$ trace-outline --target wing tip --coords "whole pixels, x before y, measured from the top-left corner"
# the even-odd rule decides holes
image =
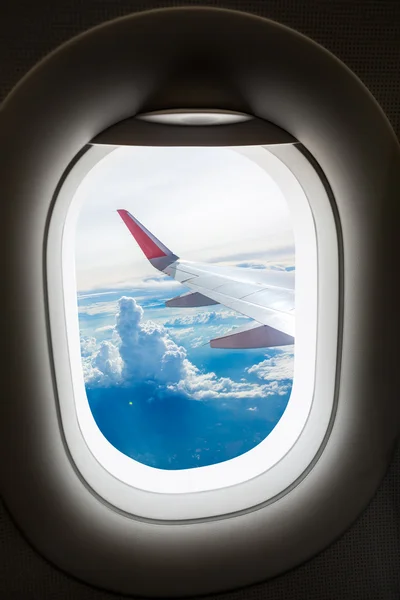
[[[126,209],[117,209],[117,212],[134,238],[148,260],[151,260],[173,255],[173,253],[159,240]]]

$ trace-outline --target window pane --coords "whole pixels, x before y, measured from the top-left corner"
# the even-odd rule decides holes
[[[268,436],[280,419],[290,399],[293,380],[294,292],[295,258],[293,230],[286,201],[273,179],[249,158],[231,148],[167,148],[133,147],[115,149],[90,171],[77,191],[82,206],[76,230],[75,258],[83,375],[90,409],[101,432],[114,447],[138,462],[162,469],[187,469],[219,463],[236,457],[252,449]]]

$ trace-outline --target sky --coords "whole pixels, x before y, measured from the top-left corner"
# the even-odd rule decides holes
[[[266,173],[248,159],[228,148],[120,148],[106,157],[86,177],[75,199],[82,204],[77,226],[75,256],[78,287],[77,296],[81,337],[82,366],[88,400],[97,425],[107,439],[123,453],[150,466],[166,469],[193,468],[231,459],[251,449],[267,436],[282,416],[290,397],[293,374],[293,346],[272,349],[226,350],[209,348],[209,340],[251,320],[220,305],[201,308],[183,309],[165,307],[165,301],[189,290],[152,268],[115,210],[124,207],[133,214],[168,247],[184,259],[267,269],[294,269],[293,237],[288,209],[279,189]]]
[[[128,233],[116,210],[122,208],[127,209],[173,252],[185,260],[204,261],[233,264],[250,260],[277,263],[293,259],[294,243],[289,211],[279,188],[267,173],[248,158],[228,148],[180,148],[125,147],[117,149],[100,161],[85,178],[74,198],[81,206],[76,238],[77,287],[81,291],[138,283],[143,277],[152,275],[154,271],[143,258],[141,251]]]

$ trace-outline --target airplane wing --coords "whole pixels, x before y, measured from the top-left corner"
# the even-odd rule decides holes
[[[167,301],[166,305],[172,307],[199,307],[220,304],[252,319],[251,323],[239,328],[234,329],[226,335],[211,340],[210,345],[214,348],[256,348],[289,345],[294,343],[295,308],[294,297],[294,273],[290,272],[227,266],[183,261],[163,244],[134,217],[127,210],[121,209],[117,211],[148,260],[155,268],[181,283],[192,291]]]

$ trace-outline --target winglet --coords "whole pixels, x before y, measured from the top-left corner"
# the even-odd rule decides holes
[[[176,259],[177,257],[149,231],[130,213],[124,209],[116,210],[145,255],[147,259],[151,260],[161,258],[170,257]]]

